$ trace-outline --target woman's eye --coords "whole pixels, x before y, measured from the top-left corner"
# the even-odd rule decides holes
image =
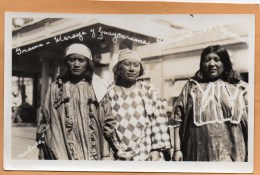
[[[87,60],[79,60],[80,63],[83,63]]]
[[[74,58],[69,58],[69,61],[72,62],[76,61],[76,59]]]
[[[130,66],[130,64],[126,62],[123,64],[126,66]]]
[[[134,63],[134,67],[139,67],[139,63]]]
[[[206,57],[204,60],[204,62],[208,62],[212,59]]]
[[[218,57],[214,58],[215,63],[216,62],[219,62],[221,60],[219,59],[221,58]]]

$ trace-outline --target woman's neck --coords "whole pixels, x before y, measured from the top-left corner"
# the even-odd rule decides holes
[[[71,76],[70,75],[69,80],[72,84],[76,84],[80,82],[85,81],[84,77],[78,76]]]
[[[121,86],[127,88],[129,88],[135,85],[136,84],[136,80],[134,81],[126,81],[120,80],[116,82],[116,85]]]
[[[208,79],[209,84],[211,81],[212,83],[221,81],[221,79],[219,78],[215,78],[217,79]]]

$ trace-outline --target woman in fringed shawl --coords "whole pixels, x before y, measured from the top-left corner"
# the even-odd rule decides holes
[[[163,160],[162,151],[170,148],[170,138],[168,132],[168,123],[166,111],[167,103],[159,98],[159,91],[147,83],[136,80],[139,76],[143,75],[143,67],[141,61],[141,59],[136,52],[128,49],[124,49],[119,54],[118,61],[113,69],[115,82],[113,82],[109,88],[109,95],[111,99],[112,107],[112,112],[116,119],[116,130],[115,135],[112,140],[112,146],[115,158],[115,160],[131,160],[136,161],[159,160]]]
[[[58,77],[56,81],[50,85],[46,97],[45,103],[41,110],[36,138],[40,150],[39,155],[39,159],[68,160],[92,160],[109,159],[110,155],[108,144],[106,140],[111,136],[114,129],[115,120],[111,113],[111,105],[107,93],[107,88],[100,78],[94,74],[94,67],[92,59],[92,55],[88,47],[82,44],[71,44],[65,51],[65,73]]]
[[[200,70],[186,84],[183,89],[174,106],[173,114],[169,124],[175,128],[174,147],[174,151],[173,160],[180,161],[180,160],[189,161],[247,161],[247,94],[247,84],[235,76],[228,52],[223,46],[217,45],[206,47],[201,53]]]

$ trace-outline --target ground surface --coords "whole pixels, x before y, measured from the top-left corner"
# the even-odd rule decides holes
[[[12,159],[27,159],[31,160],[34,159],[38,159],[38,150],[36,146],[35,138],[36,132],[36,128],[34,127],[13,127],[12,130]]]

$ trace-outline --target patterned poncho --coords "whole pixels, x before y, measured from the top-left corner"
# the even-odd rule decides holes
[[[239,84],[232,84],[219,80],[215,82],[205,83],[199,83],[191,78],[186,84],[183,89],[174,106],[174,112],[170,120],[170,124],[175,127],[180,127],[181,149],[183,153],[183,159],[187,161],[247,161],[247,116],[246,83],[241,81]]]
[[[135,86],[129,91],[124,91],[122,87],[118,86],[113,83],[109,89],[109,94],[112,106],[112,113],[116,119],[116,134],[113,139],[113,146],[115,149],[115,159],[126,160],[135,160],[142,161],[149,160],[149,155],[152,149],[156,149],[160,150],[161,149],[169,148],[170,144],[167,124],[168,122],[166,114],[166,108],[167,102],[159,99],[158,91],[150,85],[146,83],[142,82],[137,82]]]

